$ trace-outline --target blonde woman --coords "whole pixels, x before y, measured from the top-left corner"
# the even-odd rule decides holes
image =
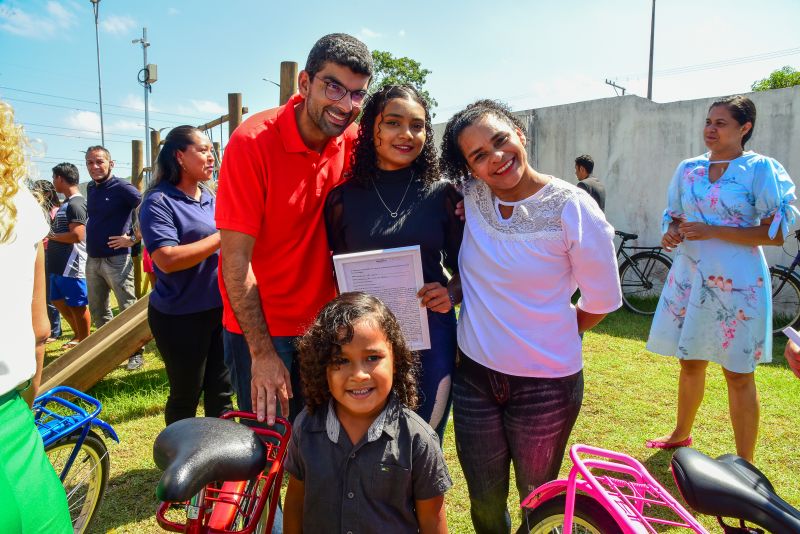
[[[5,281],[5,300],[16,308],[5,314],[0,324],[0,337],[3,341],[3,349],[0,353],[0,482],[0,532],[27,532],[72,533],[72,528],[64,490],[45,454],[42,442],[34,424],[32,414],[21,393],[27,389],[26,398],[32,399],[38,387],[44,353],[44,345],[50,331],[45,301],[44,251],[41,242],[49,230],[46,217],[33,195],[21,181],[25,174],[21,129],[14,124],[12,108],[0,100],[0,273]]]

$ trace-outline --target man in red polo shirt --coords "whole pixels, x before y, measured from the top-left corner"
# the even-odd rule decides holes
[[[225,356],[237,393],[240,410],[255,410],[259,418],[273,424],[278,402],[282,413],[293,417],[302,408],[294,341],[312,321],[319,309],[336,294],[323,216],[324,201],[329,191],[341,182],[344,169],[349,165],[351,147],[356,134],[355,124],[372,75],[372,58],[365,44],[347,34],[332,34],[321,38],[313,47],[298,78],[299,92],[283,106],[256,114],[239,126],[229,140],[221,167],[216,212],[217,227],[221,230],[220,288],[223,296]]]

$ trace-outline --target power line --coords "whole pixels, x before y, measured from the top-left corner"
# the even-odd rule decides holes
[[[90,140],[98,140],[98,137],[87,137],[64,134],[61,134],[49,132],[42,132],[29,130],[25,133],[32,134],[54,136],[68,138]],[[107,142],[112,143],[127,143],[137,138],[132,137],[127,140],[116,140],[108,139]]]
[[[89,104],[98,105],[98,102],[83,99],[79,99],[46,93],[31,91],[5,86],[0,86],[0,89],[10,90],[12,91],[35,95],[61,99],[71,101]],[[208,117],[201,117],[158,111],[151,111],[154,113],[179,117],[184,118],[189,118],[206,121]],[[104,107],[112,107],[122,109],[128,109],[136,111],[144,111],[136,107],[132,106],[104,104]]]
[[[746,56],[706,63],[666,69],[655,71],[654,75],[658,77],[672,76],[685,73],[736,65],[745,63],[761,61],[782,57],[800,54],[800,47],[791,48],[758,54],[750,56]],[[647,74],[641,72],[623,77],[619,76],[612,78],[616,82],[625,82],[640,79]],[[500,97],[499,100],[506,101],[511,101],[533,96],[537,93],[530,92],[511,96]],[[463,109],[468,103],[442,107],[437,107],[435,111],[440,112],[444,112],[455,109]]]
[[[10,97],[4,97],[5,100],[32,104],[71,110],[78,111],[83,111],[95,113],[95,111],[86,109],[59,105],[21,99]],[[104,114],[127,118],[139,119],[141,117],[107,112]],[[159,122],[172,126],[179,125],[175,122],[168,122],[164,120],[158,119]]]
[[[70,162],[82,164],[86,162],[83,160],[71,158],[62,158],[47,156],[36,156],[31,158],[33,161],[33,163],[43,163],[47,164],[51,163]],[[131,166],[124,163],[120,163],[115,161],[115,168],[119,167],[126,168],[131,168]]]
[[[86,133],[94,133],[98,134],[101,132],[98,130],[92,130],[76,128],[65,127],[43,124],[33,123],[28,122],[24,123],[19,123],[25,126],[42,127],[63,130],[74,131]],[[108,132],[104,132],[108,135],[113,135],[125,137],[129,139],[136,139],[136,137],[133,137],[127,134]]]
[[[797,48],[744,57],[718,61],[684,67],[678,67],[659,71],[659,75],[666,76],[716,68],[772,59],[793,55],[800,54],[800,47]]]
[[[753,62],[762,61],[800,54],[800,47],[791,48],[752,55],[726,59],[699,64],[664,69],[655,71],[655,75],[662,77],[675,75],[736,65]],[[641,78],[644,74],[642,73],[636,73],[623,78],[617,78],[625,81]]]

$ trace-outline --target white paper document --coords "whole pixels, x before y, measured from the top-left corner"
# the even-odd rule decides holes
[[[426,307],[421,306],[417,293],[424,284],[419,246],[413,246],[338,255],[333,256],[335,271],[340,292],[361,291],[372,295],[382,300],[397,318],[409,347],[413,350],[423,350],[430,349],[430,338]]]
[[[800,345],[800,334],[793,327],[789,326],[781,331],[791,340],[796,344]]]

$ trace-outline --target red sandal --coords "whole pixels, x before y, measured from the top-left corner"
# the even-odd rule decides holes
[[[692,445],[693,440],[691,435],[685,439],[677,442],[665,442],[653,440],[647,440],[645,444],[646,448],[659,449],[672,449],[682,447],[687,447]]]

